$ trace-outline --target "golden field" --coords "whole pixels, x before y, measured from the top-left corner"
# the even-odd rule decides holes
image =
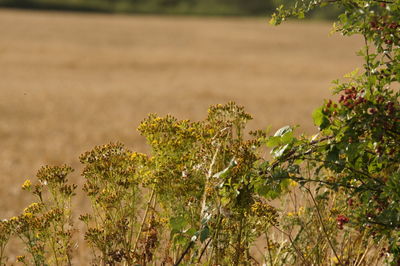
[[[2,9],[0,13],[0,180],[0,218],[6,218],[18,214],[30,200],[19,187],[26,178],[33,179],[41,164],[71,164],[76,170],[72,180],[81,185],[78,155],[94,146],[120,140],[131,149],[148,152],[144,140],[136,131],[137,124],[150,113],[171,114],[181,118],[196,120],[205,118],[208,105],[232,100],[245,107],[255,117],[250,125],[251,129],[271,127],[275,129],[288,124],[301,124],[300,132],[311,133],[317,131],[312,123],[311,112],[330,96],[331,80],[341,77],[361,64],[355,53],[362,44],[362,40],[334,35],[330,36],[331,22],[290,22],[278,27],[269,26],[267,18],[212,18],[102,15],[71,13],[29,12]],[[83,196],[79,194],[76,205],[85,208],[86,204]]]

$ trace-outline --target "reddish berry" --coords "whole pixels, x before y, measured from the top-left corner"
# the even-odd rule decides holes
[[[388,39],[384,41],[386,42],[385,43],[388,45],[392,45],[393,43],[393,41],[389,39]]]
[[[376,108],[368,108],[367,111],[367,113],[371,115],[376,113],[377,112]]]
[[[349,222],[349,218],[343,215],[338,215],[337,219],[335,220],[337,220],[337,224],[339,229],[343,229],[343,225]]]
[[[354,200],[351,198],[349,198],[347,202],[350,207],[352,207],[354,203]]]

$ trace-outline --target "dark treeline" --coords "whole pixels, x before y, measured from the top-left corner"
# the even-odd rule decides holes
[[[33,9],[61,10],[76,11],[85,11],[115,13],[132,13],[155,14],[177,14],[200,15],[215,15],[248,16],[263,16],[271,14],[276,8],[284,2],[289,5],[294,0],[0,0],[0,7],[7,7]],[[334,18],[339,13],[331,8],[320,11],[312,16],[316,17],[328,19]]]

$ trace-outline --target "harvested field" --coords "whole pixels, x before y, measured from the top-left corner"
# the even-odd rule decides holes
[[[300,124],[302,132],[313,133],[315,129],[312,124],[311,113],[329,94],[330,81],[349,72],[362,63],[354,53],[362,44],[361,40],[353,38],[344,38],[338,35],[328,36],[332,24],[319,22],[293,22],[277,27],[269,26],[267,19],[174,17],[103,15],[19,11],[2,9],[0,13],[0,67],[1,71],[0,92],[0,177],[2,184],[0,188],[0,219],[18,214],[29,200],[20,189],[20,184],[27,178],[33,178],[40,165],[68,163],[77,169],[73,180],[80,184],[78,155],[94,146],[120,140],[130,148],[143,152],[147,151],[144,139],[135,131],[138,124],[149,113],[172,114],[180,118],[204,119],[208,105],[232,100],[244,106],[255,117],[249,126],[253,129],[271,127],[275,129],[288,124]],[[84,206],[84,199],[80,196],[77,204]]]

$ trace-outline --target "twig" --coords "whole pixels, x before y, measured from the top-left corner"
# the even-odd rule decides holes
[[[192,247],[194,245],[194,241],[190,241],[189,245],[187,247],[183,253],[181,255],[177,261],[174,265],[175,266],[179,265],[181,263],[183,259]]]
[[[324,224],[322,220],[322,216],[321,215],[318,207],[314,197],[311,192],[309,188],[305,188],[306,190],[309,194],[315,206],[317,213],[317,215],[319,219],[323,232],[325,235],[329,245],[331,248],[334,254],[340,265],[344,265],[341,261],[339,256],[338,256],[336,251],[331,241]]]
[[[136,239],[134,245],[133,249],[133,253],[135,253],[137,247],[138,241],[139,243],[140,236],[143,230],[144,225],[147,218],[148,212],[150,208],[151,203],[153,200],[155,194],[155,190],[154,185],[153,187],[149,201],[148,201],[144,216],[142,222]]]
[[[209,168],[206,178],[205,186],[204,191],[202,196],[202,200],[200,218],[200,223],[203,218],[204,214],[206,210],[207,191],[206,189],[210,178],[212,177],[213,173],[213,168],[215,164],[220,148],[220,146],[218,146],[214,154],[211,162]],[[189,251],[191,249],[195,242],[191,240],[189,244],[183,253],[182,253],[180,257],[174,265],[175,266],[180,264],[184,257]]]
[[[287,236],[291,244],[295,250],[296,253],[298,254],[305,264],[306,265],[312,265],[304,256],[302,252],[298,249],[293,240],[291,234],[287,233],[280,229],[275,225],[272,226],[278,231]]]
[[[239,265],[241,254],[242,253],[241,248],[241,241],[243,225],[243,216],[242,216],[240,221],[239,228],[238,236],[237,236],[236,251],[235,261],[234,265]]]
[[[207,186],[210,178],[212,177],[213,173],[213,168],[215,164],[217,156],[219,152],[220,148],[220,146],[218,146],[214,154],[211,162],[209,168],[206,178],[204,190],[202,197],[202,200],[200,217],[201,221],[203,219],[204,213],[206,209],[207,191]]]
[[[202,250],[198,259],[198,263],[200,263],[201,259],[207,248],[210,243],[211,243],[212,239],[213,238],[210,238]]]

